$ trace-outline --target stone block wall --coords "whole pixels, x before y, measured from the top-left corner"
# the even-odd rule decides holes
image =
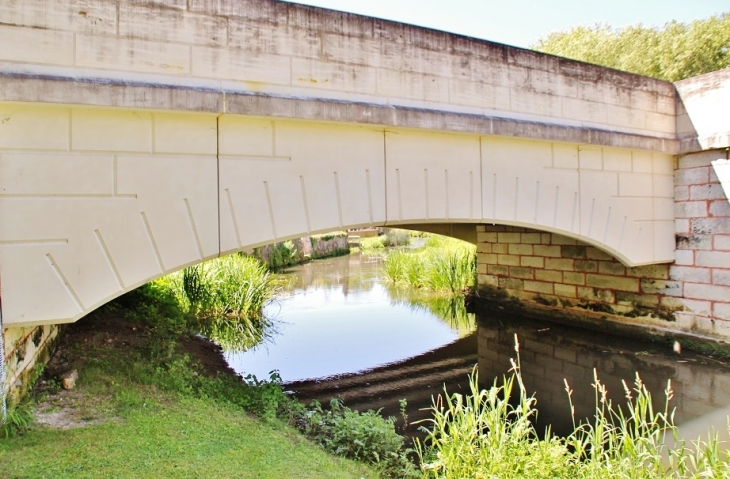
[[[44,366],[53,354],[60,329],[60,325],[45,325],[34,327],[7,328],[3,330],[4,352],[4,376],[2,385],[7,394],[7,401],[10,406],[15,405],[27,391],[36,377],[38,366]]]
[[[644,324],[682,332],[698,333],[730,340],[730,199],[730,162],[724,149],[687,155],[678,159],[675,172],[675,209],[676,255],[674,263],[628,268],[610,255],[590,245],[560,235],[519,227],[496,225],[477,225],[478,279],[479,287],[520,300],[531,306],[578,311],[592,311],[624,322]]]

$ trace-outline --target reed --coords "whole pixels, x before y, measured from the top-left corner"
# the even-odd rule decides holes
[[[383,274],[386,281],[392,284],[408,286],[441,292],[458,293],[470,288],[475,284],[476,276],[476,252],[474,247],[460,241],[433,235],[429,238],[425,247],[418,250],[400,250],[392,252],[386,257],[383,267]]]
[[[637,375],[633,388],[625,384],[626,405],[615,407],[608,398],[606,389],[595,373],[593,385],[596,395],[596,408],[593,420],[580,422],[574,419],[574,431],[566,438],[555,437],[548,429],[541,438],[534,427],[533,419],[537,414],[535,397],[527,393],[521,375],[519,359],[519,346],[516,340],[517,361],[513,360],[510,374],[494,382],[490,389],[479,389],[476,369],[471,374],[469,395],[445,393],[435,399],[432,408],[433,416],[424,442],[416,441],[416,448],[424,477],[431,478],[576,478],[595,479],[632,478],[636,479],[730,477],[730,467],[727,452],[721,451],[716,437],[695,441],[690,448],[682,441],[676,441],[676,429],[669,403],[672,397],[671,384],[667,386],[665,407],[662,411],[653,411],[650,393]],[[572,392],[566,381],[566,389],[569,399]],[[672,437],[676,442],[671,448],[667,445]]]
[[[191,316],[200,333],[219,344],[226,350],[246,350],[258,344],[266,337],[271,326],[271,321],[262,314],[262,309],[274,296],[278,290],[274,277],[259,259],[239,254],[222,257],[198,265],[189,267],[158,280],[158,284],[170,290],[178,301],[182,310]]]

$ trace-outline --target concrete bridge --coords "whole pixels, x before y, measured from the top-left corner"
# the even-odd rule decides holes
[[[0,147],[0,272],[3,326],[11,338],[7,351],[30,340],[37,326],[72,322],[121,294],[162,275],[205,260],[255,246],[334,229],[384,225],[438,231],[480,243],[480,284],[502,289],[523,300],[554,307],[610,305],[612,315],[636,310],[637,306],[684,315],[673,327],[730,337],[730,232],[727,193],[730,120],[717,106],[730,104],[730,70],[674,84],[489,42],[391,22],[269,0],[155,0],[143,1],[93,0],[89,2],[26,0],[0,4]],[[44,326],[42,338],[52,338],[54,329]]]

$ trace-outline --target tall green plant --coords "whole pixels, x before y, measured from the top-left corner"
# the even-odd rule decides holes
[[[258,344],[265,338],[271,323],[262,313],[262,308],[275,295],[277,288],[274,278],[263,263],[253,257],[235,254],[191,267],[158,280],[159,284],[169,289],[178,300],[182,309],[190,314],[200,332],[228,350],[245,350]]]
[[[470,377],[470,395],[448,394],[436,398],[432,407],[433,414],[425,442],[416,441],[416,446],[424,476],[431,478],[574,478],[597,479],[721,478],[730,477],[730,462],[726,451],[721,451],[716,436],[694,441],[691,448],[678,439],[669,402],[673,396],[668,383],[664,410],[654,412],[650,394],[637,374],[633,389],[625,384],[626,404],[622,407],[615,407],[608,398],[606,389],[595,373],[593,386],[596,394],[595,416],[589,421],[574,421],[574,431],[566,438],[554,437],[548,429],[542,438],[537,434],[532,419],[537,416],[535,396],[528,395],[522,380],[519,359],[519,346],[516,341],[517,361],[513,360],[510,375],[503,377],[500,384],[496,379],[490,389],[479,389],[476,370]],[[677,445],[671,448],[667,445],[672,437]],[[572,392],[566,381],[566,390],[570,398]]]

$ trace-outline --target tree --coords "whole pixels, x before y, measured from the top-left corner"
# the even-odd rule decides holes
[[[619,29],[600,24],[590,27],[579,26],[566,31],[554,32],[539,40],[532,48],[539,51],[670,81],[675,81],[725,68],[730,67],[730,11],[702,20],[694,21],[688,24],[672,21],[659,28],[644,27],[640,24]]]

